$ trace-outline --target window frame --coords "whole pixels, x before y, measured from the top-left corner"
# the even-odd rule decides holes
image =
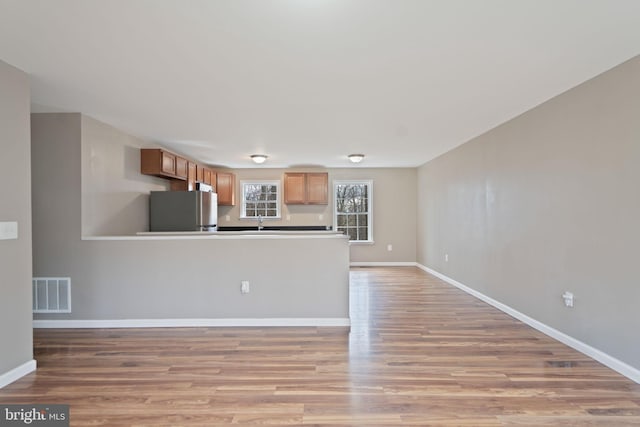
[[[240,219],[256,220],[260,217],[256,216],[248,216],[246,213],[246,206],[247,201],[245,197],[245,185],[272,185],[276,187],[276,216],[263,216],[262,219],[267,220],[277,220],[281,219],[282,212],[281,203],[282,193],[281,188],[282,188],[280,180],[241,180],[240,183],[241,196]]]
[[[366,212],[367,216],[367,240],[349,240],[350,243],[355,244],[374,244],[373,231],[373,180],[353,179],[354,180],[347,179],[342,180],[333,180],[333,227],[335,231],[338,231],[338,213],[337,209],[338,205],[337,200],[337,185],[365,185],[369,188],[367,190],[368,196],[368,211]]]

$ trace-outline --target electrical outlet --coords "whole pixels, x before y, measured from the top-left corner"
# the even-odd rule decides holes
[[[392,244],[388,244],[387,246],[387,250],[390,251],[394,250],[393,249],[393,248]]]
[[[241,293],[246,294],[250,292],[250,285],[249,281],[242,281],[241,284]]]
[[[574,296],[571,292],[567,291],[565,291],[565,292],[562,296],[564,303],[566,307],[571,308],[574,306]]]
[[[289,221],[291,220],[291,215],[287,214],[286,216],[286,220]]]
[[[318,216],[318,220],[321,221],[323,220],[323,214],[319,214]]]
[[[449,255],[447,254],[445,254],[445,262],[448,262],[449,258]]]
[[[225,220],[226,222],[230,222],[230,215],[225,215]]]

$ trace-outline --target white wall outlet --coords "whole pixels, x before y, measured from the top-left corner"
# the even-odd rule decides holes
[[[574,305],[574,297],[573,293],[569,292],[570,291],[565,291],[562,297],[564,301],[565,306],[569,308],[572,308]]]
[[[289,214],[286,215],[286,220],[289,221],[291,220],[291,215]]]
[[[448,263],[449,257],[449,255],[447,254],[446,253],[444,258],[446,263],[447,261]]]
[[[0,240],[10,240],[18,238],[18,223],[14,221],[12,222],[0,222]]]
[[[249,281],[242,281],[241,284],[241,293],[246,294],[250,292],[250,285]]]
[[[319,214],[318,216],[318,220],[322,221],[323,219],[323,214]]]
[[[392,244],[388,244],[387,246],[387,250],[390,251],[394,250],[393,249],[393,248]]]
[[[225,220],[226,222],[230,222],[230,215],[225,215]]]

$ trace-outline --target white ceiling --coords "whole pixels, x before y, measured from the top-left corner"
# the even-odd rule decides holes
[[[425,162],[564,91],[640,53],[640,0],[48,0],[0,0],[0,59],[31,74],[33,111],[77,111],[210,164],[250,168],[249,154],[266,152],[270,157],[263,167],[285,167],[294,165],[349,166],[345,155],[358,151],[367,154],[360,167],[414,167]]]

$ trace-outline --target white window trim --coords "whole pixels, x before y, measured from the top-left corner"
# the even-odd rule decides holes
[[[244,184],[276,185],[276,202],[277,216],[263,217],[264,220],[277,220],[281,219],[281,215],[282,211],[281,206],[281,180],[240,180],[241,198],[241,206],[240,219],[255,220],[259,218],[255,216],[246,216],[246,201],[245,199]]]
[[[337,231],[338,230],[337,219],[337,211],[336,190],[338,185],[351,184],[366,184],[369,188],[369,194],[368,231],[368,240],[349,240],[350,244],[375,244],[373,236],[373,225],[374,221],[373,216],[373,180],[366,180],[356,179],[352,180],[346,179],[344,180],[333,180],[333,229]]]

